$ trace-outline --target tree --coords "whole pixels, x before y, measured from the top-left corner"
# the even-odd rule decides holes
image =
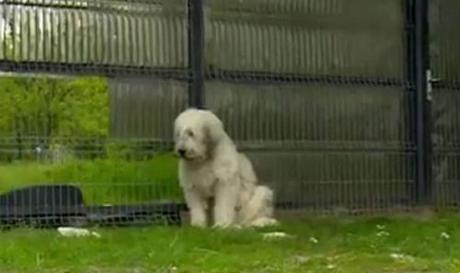
[[[64,77],[58,77],[42,74],[35,75],[9,75],[0,78],[0,136],[15,139],[15,149],[21,157],[23,149],[29,149],[37,145],[49,147],[50,143],[73,138],[98,138],[107,136],[108,130],[108,87],[106,79],[97,77],[82,77],[78,78]],[[63,16],[50,9],[34,9],[5,5],[0,5],[0,12],[0,59],[11,61],[61,61],[57,59],[66,55],[66,42],[70,42],[68,35],[72,34],[83,41],[83,37],[93,25],[73,24],[72,33],[66,33],[73,18],[69,16]],[[10,141],[3,141],[4,145]]]

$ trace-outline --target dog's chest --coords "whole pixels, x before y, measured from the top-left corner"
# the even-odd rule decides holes
[[[214,194],[214,190],[215,184],[217,179],[211,168],[204,167],[204,168],[194,170],[190,170],[186,171],[184,182],[183,186],[194,189],[200,192],[207,197],[212,197]]]

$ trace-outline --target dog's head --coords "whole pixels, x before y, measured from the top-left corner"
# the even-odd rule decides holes
[[[175,153],[182,159],[189,161],[203,161],[209,158],[212,154],[213,150],[216,145],[225,135],[223,125],[219,118],[209,110],[189,109],[179,114],[174,123]]]

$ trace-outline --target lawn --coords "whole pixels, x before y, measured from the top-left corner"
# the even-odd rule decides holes
[[[128,272],[214,272],[218,273],[233,272],[237,273],[248,272],[296,272],[460,272],[460,217],[450,214],[417,219],[413,217],[373,218],[352,218],[342,217],[332,218],[307,217],[303,219],[287,220],[277,229],[285,232],[293,237],[281,239],[264,240],[262,235],[266,230],[227,231],[199,230],[188,227],[176,228],[163,227],[112,229],[100,229],[101,238],[62,238],[53,230],[13,230],[0,233],[0,272],[23,273],[105,272],[109,273]]]
[[[86,204],[103,204],[110,203],[121,204],[147,202],[160,199],[181,200],[181,193],[177,177],[177,159],[170,153],[165,153],[146,160],[127,160],[119,158],[109,158],[89,160],[73,160],[63,163],[47,163],[35,161],[0,164],[0,193],[30,185],[70,183],[78,185],[83,192]]]

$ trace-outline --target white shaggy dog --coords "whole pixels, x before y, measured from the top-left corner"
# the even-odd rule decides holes
[[[233,142],[225,131],[222,123],[217,116],[208,110],[188,109],[180,114],[176,119],[174,125],[175,153],[180,157],[179,168],[179,180],[185,196],[185,200],[190,211],[191,225],[202,227],[207,226],[212,216],[216,227],[238,227],[275,225],[277,221],[273,218],[273,193],[271,189],[265,186],[257,185],[257,179],[251,163],[246,156],[238,152]]]

